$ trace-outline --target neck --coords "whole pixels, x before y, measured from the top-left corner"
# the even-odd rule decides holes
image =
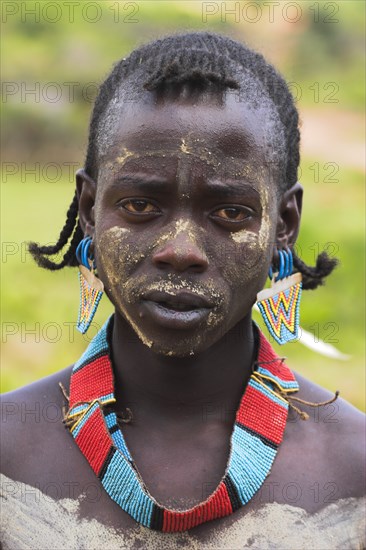
[[[112,338],[112,356],[115,380],[115,394],[117,401],[117,410],[129,407],[132,411],[149,412],[173,419],[178,415],[188,415],[207,414],[213,419],[232,420],[252,370],[255,349],[253,329],[250,314],[244,318],[219,341],[207,350],[197,355],[184,358],[177,358],[158,355],[140,341],[125,319],[116,312],[114,319]]]

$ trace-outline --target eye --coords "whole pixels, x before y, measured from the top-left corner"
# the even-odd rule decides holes
[[[215,211],[211,215],[212,217],[221,219],[219,221],[238,223],[242,222],[252,217],[253,211],[247,207],[241,206],[226,206],[228,207],[223,207]]]
[[[128,213],[140,215],[144,215],[156,213],[159,213],[160,211],[156,206],[147,200],[143,199],[129,199],[120,203],[120,206],[125,209]]]

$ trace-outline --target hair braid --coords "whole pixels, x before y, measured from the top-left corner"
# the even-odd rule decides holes
[[[83,237],[83,233],[78,223],[78,200],[76,192],[67,212],[65,225],[61,231],[57,242],[55,245],[47,246],[41,246],[34,242],[30,242],[28,246],[29,251],[39,266],[51,270],[56,270],[61,269],[66,266],[72,266],[77,265],[75,254],[76,248],[78,244]],[[67,243],[72,234],[73,234],[69,248],[64,255],[61,262],[57,263],[46,257],[49,256],[53,256],[62,250]]]
[[[330,274],[339,263],[338,258],[332,258],[325,252],[320,253],[317,257],[315,267],[311,267],[304,263],[293,251],[293,263],[296,268],[302,275],[302,288],[305,290],[315,289],[319,286],[324,284],[324,278]]]

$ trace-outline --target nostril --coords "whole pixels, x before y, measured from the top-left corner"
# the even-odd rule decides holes
[[[154,265],[158,268],[165,271],[173,269],[177,271],[188,271],[194,273],[202,273],[207,267],[203,264],[196,263],[194,264],[190,263],[172,262],[163,261],[159,260],[154,262]]]
[[[154,254],[152,258],[153,264],[158,268],[165,271],[172,269],[179,272],[188,271],[195,273],[201,273],[206,270],[208,263],[207,257],[202,251],[197,248],[188,248],[184,250],[176,248],[172,246],[167,246]]]
[[[206,267],[205,265],[201,264],[192,264],[194,265],[190,265],[189,268],[190,271],[200,273],[204,271]]]
[[[161,269],[167,269],[171,267],[171,264],[168,262],[160,260],[156,261],[154,261],[155,266]]]

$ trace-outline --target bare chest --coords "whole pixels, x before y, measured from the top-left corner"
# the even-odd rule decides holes
[[[165,507],[180,510],[188,509],[205,500],[215,491],[225,474],[231,453],[231,428],[220,425],[190,433],[179,431],[160,434],[158,430],[124,430],[125,438],[143,481],[152,496]],[[46,495],[57,500],[68,499],[78,501],[78,516],[82,519],[93,519],[117,529],[130,529],[136,527],[136,522],[110,498],[68,431],[61,427],[57,434],[53,430],[50,434],[49,443],[38,457],[34,455],[28,463],[28,482]],[[259,490],[247,504],[235,512],[234,516],[218,520],[221,526],[229,525],[235,515],[236,520],[266,505],[274,503],[299,507],[312,512],[341,498],[333,473],[322,467],[318,456],[308,461],[309,443],[305,435],[302,439],[297,436],[298,427],[289,425],[272,467]],[[203,536],[209,535],[217,521],[208,523],[197,528]]]

